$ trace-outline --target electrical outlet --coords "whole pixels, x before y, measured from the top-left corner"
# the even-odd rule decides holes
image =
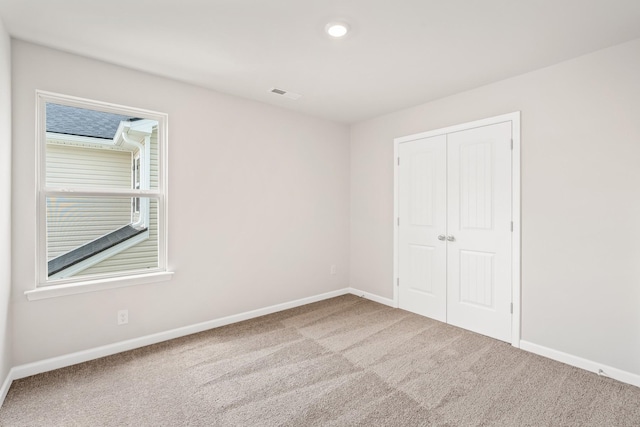
[[[117,314],[117,324],[119,325],[123,325],[128,323],[128,310],[119,310]]]
[[[330,274],[332,275],[336,275],[337,271],[337,269],[336,265],[331,265],[330,268]]]

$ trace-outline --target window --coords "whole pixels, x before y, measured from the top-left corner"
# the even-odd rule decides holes
[[[134,157],[133,164],[133,181],[132,188],[136,190],[140,189],[141,176],[140,163],[140,154]],[[133,199],[132,214],[132,218],[140,214],[140,198],[138,197]]]
[[[38,289],[53,288],[57,285],[109,283],[120,286],[129,279],[157,276],[166,271],[166,156],[167,118],[165,114],[38,91],[38,190]]]

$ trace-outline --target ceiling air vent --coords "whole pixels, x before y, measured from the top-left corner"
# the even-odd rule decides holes
[[[300,98],[301,96],[302,95],[280,89],[276,88],[270,88],[269,92],[289,99],[296,100]]]

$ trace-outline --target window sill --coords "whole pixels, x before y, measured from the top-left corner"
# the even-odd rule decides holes
[[[98,291],[158,282],[171,280],[174,272],[158,272],[156,273],[144,274],[133,276],[119,277],[86,281],[60,285],[41,287],[24,292],[28,300],[32,301],[71,295]]]

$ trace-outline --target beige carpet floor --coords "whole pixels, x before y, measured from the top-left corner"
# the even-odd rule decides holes
[[[640,426],[640,389],[513,348],[510,345],[420,316],[348,295],[39,375],[15,381],[0,412],[0,426],[441,426]]]

